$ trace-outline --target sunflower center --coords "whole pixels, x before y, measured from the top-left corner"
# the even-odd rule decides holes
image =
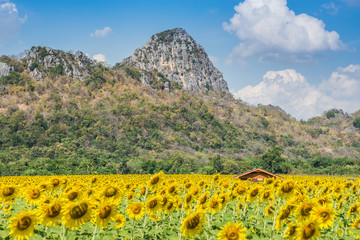
[[[151,178],[150,182],[153,186],[154,185],[158,183],[160,179],[159,176],[153,176],[155,177]]]
[[[238,194],[243,194],[245,191],[246,190],[242,187],[239,187],[237,190]]]
[[[18,220],[17,224],[17,228],[22,231],[26,229],[30,226],[32,221],[30,217],[26,216],[24,217],[23,217],[19,220]]]
[[[172,209],[173,205],[172,201],[171,203],[170,201],[167,207],[168,210]]]
[[[117,193],[117,189],[116,189],[113,187],[108,187],[105,192],[105,196],[107,197],[111,197],[115,195]]]
[[[355,212],[357,211],[357,206],[356,205],[352,207],[351,206],[350,212],[354,213]]]
[[[55,204],[53,205],[47,209],[47,216],[51,217],[52,218],[56,217],[60,214],[61,208],[62,207],[58,204]]]
[[[15,188],[11,187],[6,187],[3,191],[3,195],[6,196],[12,196],[10,195],[14,194]]]
[[[272,214],[275,209],[271,206],[267,209],[268,214]]]
[[[269,192],[265,192],[263,195],[263,196],[266,200],[270,195],[270,193]]]
[[[360,221],[357,221],[354,226],[355,226],[356,229],[360,230]]]
[[[200,203],[203,204],[205,203],[207,199],[206,195],[204,196],[200,199]]]
[[[71,201],[77,198],[78,194],[78,193],[74,191],[75,192],[71,192],[68,196],[68,199]]]
[[[280,215],[280,219],[285,219],[289,217],[287,216],[289,216],[291,211],[290,210],[288,207],[287,209],[283,210],[285,211],[282,211],[281,217]]]
[[[71,209],[70,214],[71,218],[74,219],[78,219],[84,216],[86,213],[88,209],[88,205],[86,203],[82,203],[78,205],[77,205]]]
[[[309,224],[305,227],[303,231],[303,235],[305,239],[309,239],[315,234],[316,228],[315,224],[311,223]]]
[[[287,183],[283,185],[281,189],[283,192],[288,193],[292,191],[294,187],[293,188],[293,184],[289,183]]]
[[[53,179],[52,182],[52,186],[55,187],[59,185],[60,181],[57,179]]]
[[[325,221],[325,220],[329,219],[330,215],[328,211],[325,210],[320,213],[321,218]]]
[[[187,204],[188,203],[191,201],[192,197],[191,195],[188,195],[185,200],[186,200]]]
[[[111,213],[112,210],[110,206],[106,205],[107,206],[103,206],[100,210],[100,215],[99,213],[100,218],[104,219],[109,217]]]
[[[137,214],[141,211],[141,207],[137,205],[134,205],[134,207],[133,205],[131,209],[132,213]]]
[[[175,186],[171,186],[168,190],[169,193],[173,193],[175,190]]]
[[[210,207],[212,208],[216,208],[218,205],[218,201],[214,201],[214,200],[210,202]]]
[[[304,216],[309,216],[310,214],[310,210],[311,212],[312,208],[311,204],[306,204],[302,207],[301,211],[301,215]]]
[[[237,230],[238,229],[233,228],[231,229],[229,229],[226,234],[227,239],[231,240],[235,240],[239,239],[239,234]]]
[[[30,195],[30,198],[35,199],[36,199],[40,196],[40,192],[36,189],[32,190],[32,191]]]
[[[120,224],[124,222],[123,221],[121,218],[116,218],[115,222],[116,220],[116,223]]]
[[[191,219],[188,220],[186,224],[188,230],[189,229],[194,229],[199,225],[200,221],[200,216],[198,215],[193,216]]]
[[[297,227],[296,226],[292,226],[290,229],[289,234],[291,236],[295,234],[296,233],[296,229]]]
[[[155,208],[157,205],[157,200],[155,199],[153,200],[151,200],[149,204],[150,209],[151,208]]]
[[[257,188],[253,190],[252,190],[250,194],[252,198],[253,197],[257,196],[259,190]]]
[[[220,196],[220,202],[223,203],[224,203],[226,199],[223,195],[221,198]]]

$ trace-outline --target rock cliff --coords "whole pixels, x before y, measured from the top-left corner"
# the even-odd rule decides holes
[[[83,53],[78,51],[74,54],[71,53],[53,49],[48,47],[34,47],[26,53],[25,59],[27,63],[30,74],[35,80],[39,81],[43,81],[45,77],[51,73],[63,74],[68,77],[72,77],[79,80],[83,80],[89,77],[89,69],[96,63]]]
[[[118,65],[123,66],[128,66],[149,72],[156,71],[163,78],[176,82],[181,85],[183,89],[196,91],[205,90],[228,91],[228,87],[226,82],[223,78],[222,74],[213,64],[204,50],[202,46],[197,43],[184,29],[176,28],[153,35],[144,46],[138,49],[129,57],[124,60]],[[141,72],[141,81],[146,84],[150,85],[151,77],[143,72]]]

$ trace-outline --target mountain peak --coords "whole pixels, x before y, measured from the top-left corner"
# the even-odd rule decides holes
[[[152,35],[143,47],[137,49],[132,55],[121,62],[120,65],[125,66],[132,67],[149,72],[157,71],[163,79],[176,82],[181,85],[183,89],[195,91],[207,90],[224,91],[228,92],[228,87],[226,82],[223,78],[222,74],[212,63],[202,46],[195,41],[183,28],[175,28]],[[153,77],[143,74],[142,82],[151,85]]]

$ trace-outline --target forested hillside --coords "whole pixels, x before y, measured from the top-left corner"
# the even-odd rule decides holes
[[[35,46],[22,60],[6,56],[1,56],[0,61],[8,67],[8,73],[0,76],[0,175],[71,174],[108,173],[152,173],[161,170],[168,173],[215,173],[234,174],[259,167],[281,173],[292,173],[353,174],[360,173],[360,112],[350,115],[334,109],[307,121],[297,121],[276,106],[251,106],[239,100],[234,99],[230,93],[206,87],[193,91],[182,88],[179,82],[167,79],[163,72],[156,69],[145,72],[152,79],[145,84],[141,79],[145,71],[131,66],[120,65],[110,68],[86,58],[83,54],[66,52]]]

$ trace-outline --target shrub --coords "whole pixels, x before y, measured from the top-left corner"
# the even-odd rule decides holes
[[[34,63],[31,63],[29,67],[30,71],[34,71],[37,67],[38,69],[38,63],[36,62],[32,62]]]
[[[355,120],[353,122],[353,126],[356,128],[360,129],[360,118],[358,117],[359,118],[355,118]]]

